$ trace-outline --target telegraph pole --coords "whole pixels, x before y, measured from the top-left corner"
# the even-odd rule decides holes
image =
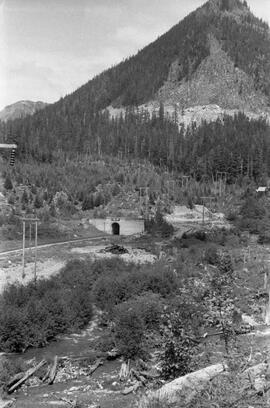
[[[212,202],[212,201],[216,198],[211,196],[207,196],[205,197],[201,197],[201,198],[203,202],[203,218],[202,222],[204,225],[205,217],[205,202],[208,200],[210,200],[210,205]]]
[[[26,277],[25,276],[25,270],[24,272],[25,266],[25,237],[26,227],[26,223],[29,223],[29,229],[31,235],[31,224],[34,223],[35,225],[35,252],[34,271],[34,282],[36,286],[37,276],[37,245],[38,223],[39,219],[37,217],[33,218],[29,217],[22,217],[21,219],[23,223],[23,244],[22,263],[22,278]],[[30,234],[30,238],[31,240],[31,236]]]
[[[182,185],[182,189],[184,186],[185,188],[188,187],[189,181],[191,176],[185,175],[183,176],[181,176]]]
[[[149,187],[140,187],[140,212],[143,213],[143,203],[146,204],[146,218],[148,218],[148,214],[149,196]],[[145,199],[146,196],[146,201]]]
[[[219,183],[219,195],[221,198],[222,192],[222,182],[224,182],[224,186],[226,187],[227,176],[227,172],[225,171],[217,171],[217,180]]]
[[[175,180],[169,180],[166,182],[167,186],[167,192],[168,190],[167,195],[169,201],[170,199],[170,193],[172,193],[171,196],[173,197],[173,201],[175,201]]]
[[[23,245],[22,260],[22,277],[24,280],[25,275],[24,271],[25,263],[25,222],[23,219]]]

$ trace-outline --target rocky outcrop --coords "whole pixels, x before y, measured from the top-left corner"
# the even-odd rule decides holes
[[[177,82],[181,68],[181,61],[177,60],[172,63],[168,77],[168,79],[160,89],[157,96],[158,101],[168,105],[177,105],[183,108],[192,107],[200,105],[217,105],[224,109],[247,111],[258,113],[268,110],[267,102],[267,98],[260,90],[256,90],[252,79],[234,63],[222,49],[217,41],[213,36],[209,38],[210,46],[210,55],[204,59],[189,80],[184,79],[183,81]]]

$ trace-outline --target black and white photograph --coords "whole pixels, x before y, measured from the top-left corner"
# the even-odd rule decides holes
[[[270,404],[270,0],[0,0],[0,408],[268,408]]]

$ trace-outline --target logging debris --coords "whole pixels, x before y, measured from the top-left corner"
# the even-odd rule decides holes
[[[8,393],[12,393],[13,392],[20,387],[36,372],[42,367],[46,364],[47,364],[46,360],[43,359],[40,363],[26,371],[26,372],[22,378],[8,389]]]
[[[51,367],[48,378],[49,378],[49,380],[48,384],[53,384],[53,382],[54,382],[57,370],[58,361],[58,357],[57,354],[54,358],[54,361]]]

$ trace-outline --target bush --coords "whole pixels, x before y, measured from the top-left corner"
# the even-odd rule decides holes
[[[115,346],[115,340],[112,335],[111,333],[103,333],[102,337],[101,337],[96,346],[98,350],[99,350],[102,352],[107,352],[112,350]]]
[[[127,309],[125,304],[123,304],[118,307],[117,311],[117,315],[115,319],[115,327],[114,331],[115,337],[115,342],[117,347],[122,355],[127,359],[136,357],[142,353],[142,343],[144,332],[144,327],[143,320],[138,316],[136,311],[131,308]]]
[[[145,222],[145,228],[147,232],[153,235],[159,235],[164,238],[168,238],[172,235],[174,230],[173,226],[166,221],[160,211],[157,211],[155,217]]]
[[[217,246],[213,245],[212,245],[206,249],[204,256],[204,261],[209,264],[212,265],[217,265],[219,260],[218,250]]]
[[[173,293],[177,290],[177,280],[172,271],[162,264],[157,263],[153,265],[142,266],[130,265],[128,266],[129,270],[126,270],[127,266],[126,264],[124,270],[117,270],[116,268],[101,275],[96,282],[93,289],[93,298],[98,307],[104,310],[111,311],[113,306],[128,300],[141,294],[141,293],[150,291],[163,297],[166,297]]]
[[[83,200],[82,205],[82,210],[84,211],[93,209],[95,207],[94,203],[94,199],[93,194],[90,194]]]
[[[237,212],[235,211],[229,211],[227,215],[226,214],[226,219],[231,222],[236,221],[237,219]]]
[[[114,308],[114,316],[118,316],[119,311],[124,307],[128,310],[133,310],[136,314],[143,322],[145,329],[157,329],[159,325],[161,317],[162,309],[162,300],[160,296],[151,292],[145,292],[144,294],[136,296],[136,297],[119,305]]]
[[[192,371],[191,363],[198,346],[198,342],[193,329],[190,324],[189,320],[185,319],[181,312],[174,312],[166,316],[166,324],[168,329],[164,337],[164,346],[162,358],[162,374],[165,379],[174,378],[184,375]],[[187,305],[183,305],[184,308],[189,306]]]
[[[262,203],[260,199],[259,201],[256,197],[249,195],[246,199],[240,210],[240,215],[244,218],[249,219],[260,219],[264,217],[266,211]]]
[[[35,197],[34,203],[34,207],[37,209],[41,208],[43,206],[43,202],[39,194],[38,193]]]
[[[33,282],[25,286],[16,284],[11,285],[6,288],[0,298],[0,346],[1,350],[6,351],[19,352],[30,346],[38,347],[43,346],[57,335],[65,332],[82,328],[92,318],[92,304],[91,291],[92,287],[91,266],[79,261],[74,261],[69,263],[60,273],[59,275],[50,279],[38,281],[36,287]]]
[[[13,189],[13,185],[11,180],[9,176],[8,176],[5,178],[4,187],[6,190],[11,190]]]
[[[38,238],[42,238],[44,239],[49,238],[56,239],[65,238],[66,236],[66,234],[64,232],[60,231],[57,225],[49,224],[47,222],[43,221],[38,225]],[[45,215],[45,214],[42,208],[41,213],[42,219]],[[46,213],[46,217],[48,215],[47,211]]]
[[[269,232],[264,232],[266,233],[261,233],[258,238],[258,244],[269,244],[270,242],[270,236]]]

